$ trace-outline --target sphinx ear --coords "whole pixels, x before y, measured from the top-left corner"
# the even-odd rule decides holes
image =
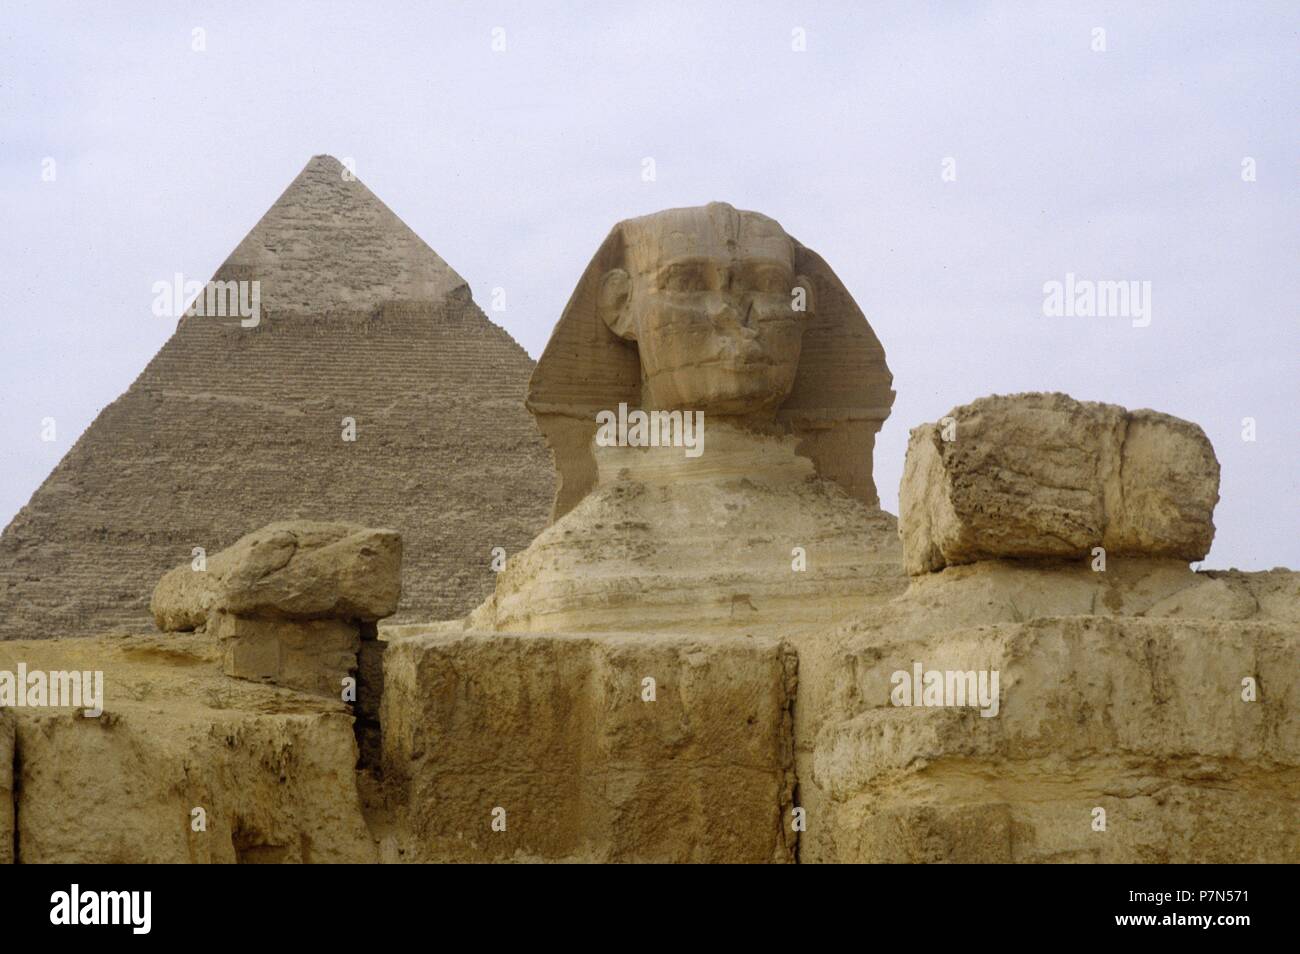
[[[597,299],[598,312],[609,328],[618,336],[626,340],[636,341],[636,333],[631,320],[631,311],[628,306],[631,294],[631,280],[627,272],[621,268],[614,268],[603,275],[600,281]]]
[[[795,284],[792,290],[791,300],[792,308],[804,318],[809,319],[816,314],[815,284],[809,276],[799,273],[795,278]]]

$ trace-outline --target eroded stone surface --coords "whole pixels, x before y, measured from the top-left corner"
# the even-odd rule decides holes
[[[977,627],[912,638],[887,626],[878,638],[844,647],[829,717],[817,736],[813,775],[823,793],[817,853],[841,861],[923,861],[1276,862],[1294,858],[1300,846],[1300,807],[1293,798],[1300,776],[1300,689],[1293,678],[1300,656],[1294,625],[1268,622],[1076,617]],[[927,669],[1000,672],[999,714],[982,718],[977,708],[895,706],[892,673],[910,670],[918,659]],[[1243,700],[1243,679],[1250,678],[1261,688],[1256,702]],[[1106,810],[1106,831],[1094,830],[1094,808]]]
[[[19,661],[42,670],[101,669],[104,674],[104,713],[97,719],[71,709],[16,708],[19,779],[18,854],[23,862],[148,863],[227,862],[370,862],[379,856],[364,819],[355,773],[357,752],[349,710],[340,702],[229,678],[221,673],[216,643],[200,633],[106,638],[0,642],[0,669],[14,671]],[[195,830],[199,808],[207,830]]]
[[[1084,558],[1098,545],[1109,554],[1202,559],[1213,539],[1212,512],[1218,497],[1219,466],[1204,431],[1192,423],[1151,411],[1127,411],[1117,406],[1077,401],[1062,393],[987,397],[957,408],[940,422],[913,429],[900,492],[900,524],[907,572],[917,574],[989,558]]]
[[[280,521],[247,535],[230,548],[211,557],[203,570],[186,564],[166,574],[155,589],[152,607],[160,629],[201,628],[221,644],[224,672],[238,678],[267,682],[325,695],[340,695],[344,679],[355,675],[362,633],[373,637],[375,621],[394,612],[401,592],[401,537],[394,531],[306,521]]]
[[[267,682],[328,696],[341,697],[345,679],[357,672],[357,656],[361,643],[356,623],[342,620],[308,620],[289,622],[277,620],[250,619],[222,613],[213,617],[207,633],[218,639],[222,650],[223,669],[226,674],[238,678]]]
[[[15,726],[13,716],[7,711],[0,708],[0,864],[10,864],[14,862],[15,831],[13,771],[15,751]]]
[[[475,634],[447,627],[446,632],[394,640],[385,654],[383,717],[385,775],[402,788],[406,836],[404,860],[530,860],[767,862],[793,860],[791,714],[796,676],[794,656],[777,640],[741,637],[698,639],[664,636]],[[504,809],[505,831],[493,831],[494,809]],[[654,680],[654,701],[645,701],[647,678]]]
[[[844,619],[904,590],[895,518],[850,496],[838,484],[818,478],[813,463],[796,452],[796,438],[758,435],[719,421],[708,428],[704,454],[687,458],[680,448],[594,447],[599,479],[587,497],[543,533],[523,552],[510,557],[493,596],[470,617],[475,627],[506,632],[614,631],[634,628],[652,633],[750,632],[782,635],[802,626],[823,625]]]
[[[401,593],[402,538],[395,531],[312,521],[279,521],[246,535],[231,547],[207,558],[206,570],[196,570],[190,562],[167,573],[156,587],[151,605],[158,627],[165,630],[191,629],[203,624],[210,613],[223,613],[258,619],[331,619],[378,620],[394,613]]]

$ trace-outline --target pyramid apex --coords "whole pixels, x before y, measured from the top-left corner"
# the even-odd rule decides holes
[[[217,279],[258,280],[263,309],[271,314],[325,314],[336,311],[370,311],[390,302],[438,302],[453,296],[469,299],[467,283],[358,179],[352,168],[329,154],[315,154],[217,271]]]
[[[304,171],[313,167],[334,170],[338,170],[343,168],[342,162],[330,154],[316,154],[311,157],[304,168]]]

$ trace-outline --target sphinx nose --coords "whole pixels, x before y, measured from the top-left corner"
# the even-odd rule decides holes
[[[717,296],[710,300],[707,310],[708,315],[713,324],[721,330],[728,331],[734,333],[738,330],[751,335],[755,333],[751,325],[751,306],[747,303],[742,307],[738,307],[737,303],[727,297]]]

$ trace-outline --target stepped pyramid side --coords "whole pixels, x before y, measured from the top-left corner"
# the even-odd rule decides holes
[[[491,548],[520,551],[545,524],[553,491],[550,457],[522,401],[533,362],[518,344],[473,304],[464,281],[359,182],[346,180],[337,161],[317,156],[274,205],[214,276],[260,281],[264,316],[258,326],[246,329],[233,319],[187,317],[124,395],[106,407],[0,536],[0,638],[40,638],[152,627],[146,603],[160,576],[202,546],[210,555],[271,520],[299,517],[392,527],[405,538],[404,591],[396,621],[457,617],[478,604],[492,589]],[[356,442],[343,441],[344,417],[356,420]]]

